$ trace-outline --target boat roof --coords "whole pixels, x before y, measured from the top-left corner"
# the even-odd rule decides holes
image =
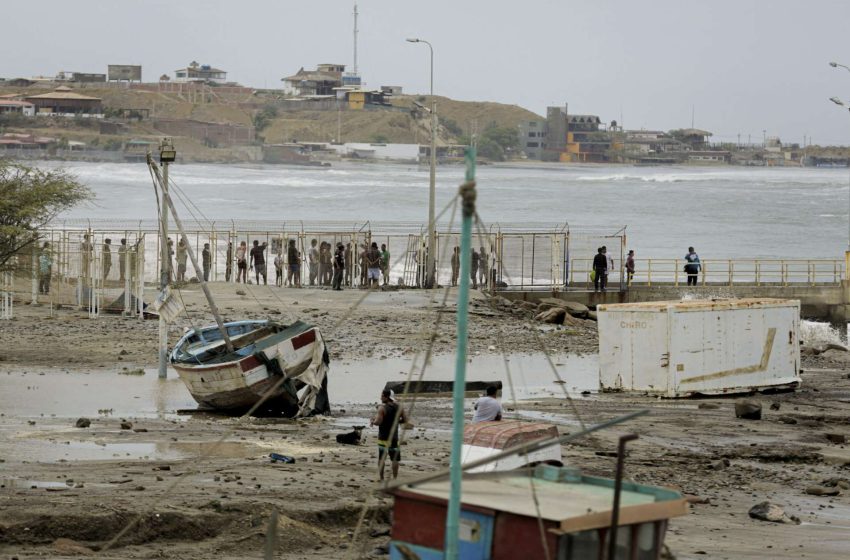
[[[494,421],[480,422],[467,424],[464,429],[464,444],[499,449],[507,449],[525,443],[545,438],[558,437],[558,431],[555,425],[542,422],[531,422],[515,420]]]
[[[541,465],[532,471],[522,470],[464,475],[462,485],[462,505],[536,518],[538,514],[542,519],[558,523],[560,531],[568,533],[610,526],[614,494],[614,480],[585,476],[576,468]],[[620,524],[625,525],[666,519],[687,513],[687,503],[680,494],[672,490],[622,481]],[[450,494],[450,482],[447,478],[418,484],[414,483],[401,486],[392,491],[398,496],[431,502],[446,503]]]

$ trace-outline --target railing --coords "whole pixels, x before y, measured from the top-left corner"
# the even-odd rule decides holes
[[[800,286],[839,285],[845,275],[843,259],[728,259],[724,260],[705,260],[700,263],[701,269],[696,276],[697,286]],[[635,259],[635,273],[629,281],[622,272],[623,283],[632,286],[687,286],[688,274],[685,270],[686,261],[682,259]],[[592,259],[572,259],[568,287],[578,289],[593,289],[593,283],[590,277]],[[609,274],[609,290],[617,288],[621,278],[621,262],[615,262],[615,270]]]

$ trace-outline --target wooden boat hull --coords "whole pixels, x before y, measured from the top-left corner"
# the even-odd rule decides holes
[[[327,366],[324,342],[316,328],[300,323],[294,330],[290,327],[262,338],[243,355],[231,354],[225,358],[206,363],[188,363],[184,353],[182,359],[177,358],[179,351],[187,346],[192,340],[193,332],[181,339],[172,355],[172,364],[194,399],[202,406],[225,410],[249,409],[265,396],[265,402],[271,404],[281,400],[296,412],[300,409],[298,391],[311,383],[299,377],[312,373],[311,379],[322,388],[326,389],[325,371]]]

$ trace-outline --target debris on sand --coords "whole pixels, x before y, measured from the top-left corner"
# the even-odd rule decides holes
[[[740,399],[735,402],[735,413],[737,418],[752,420],[761,420],[762,407],[760,403],[752,399]]]
[[[753,506],[748,513],[751,518],[759,520],[777,523],[796,524],[802,523],[799,518],[795,516],[790,516],[786,514],[783,508],[768,501],[765,501]]]
[[[835,487],[827,487],[815,485],[806,488],[805,493],[809,495],[822,496],[836,496],[840,494],[840,490],[837,486]]]
[[[75,427],[80,428],[86,428],[90,427],[91,423],[91,420],[87,418],[83,417],[81,417],[76,421],[75,426]]]

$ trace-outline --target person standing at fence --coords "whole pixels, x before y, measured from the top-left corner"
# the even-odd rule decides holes
[[[701,269],[701,264],[700,259],[693,247],[689,247],[688,252],[685,258],[686,263],[684,269],[687,275],[687,286],[696,286],[698,282],[698,275]]]
[[[231,282],[233,261],[234,257],[233,252],[233,246],[232,242],[228,242],[226,253],[226,267],[225,276],[226,282]]]
[[[167,244],[168,254],[168,260],[167,264],[169,281],[173,281],[175,278],[175,269],[173,261],[175,254],[173,242],[172,238],[168,238]]]
[[[631,285],[635,270],[635,260],[634,258],[635,254],[634,250],[629,250],[627,257],[625,266],[627,275],[627,285]]]
[[[347,251],[343,243],[338,242],[334,256],[334,272],[332,290],[342,291],[341,286],[346,269],[346,260],[345,255]]]
[[[202,262],[203,278],[204,282],[209,282],[209,278],[211,267],[211,252],[209,243],[204,243],[202,251]]]
[[[451,284],[453,286],[457,286],[458,279],[459,275],[460,261],[460,248],[455,245],[451,259],[451,271],[452,269]]]
[[[604,292],[607,284],[607,274],[608,260],[605,254],[605,247],[599,247],[598,251],[593,260],[592,269],[594,288],[594,292]]]
[[[346,245],[344,254],[345,270],[345,275],[344,282],[347,287],[351,287],[353,279],[353,249],[355,245],[353,241],[349,241]]]
[[[317,239],[311,239],[311,246],[308,252],[309,282],[309,286],[314,286],[319,276],[319,269],[320,253],[317,247]]]
[[[108,277],[112,265],[111,248],[111,238],[106,238],[102,247],[102,259],[103,279],[105,282]]]
[[[478,272],[480,264],[480,254],[472,247],[471,262],[471,267],[470,272],[471,280],[473,285],[473,289],[478,289]]]
[[[176,255],[177,261],[177,282],[185,282],[186,276],[188,253],[188,249],[184,239],[180,238],[178,242]]]
[[[368,248],[366,243],[361,244],[359,257],[360,273],[359,275],[360,279],[360,287],[367,286],[368,273],[367,258]]]
[[[300,256],[296,246],[296,239],[290,239],[288,244],[287,253],[288,268],[287,279],[287,284],[290,286],[300,286]]]
[[[334,250],[333,245],[329,242],[325,242],[325,251],[323,263],[324,267],[324,275],[321,279],[321,284],[324,286],[331,286],[333,277],[333,260],[334,256],[333,252]]]
[[[242,241],[236,251],[237,273],[237,283],[242,282],[247,284],[247,249],[246,242]]]
[[[118,249],[119,267],[119,279],[121,283],[125,282],[126,272],[127,241],[125,237],[120,240],[120,245]]]
[[[382,244],[380,253],[381,261],[381,270],[383,277],[383,285],[389,285],[390,260],[391,258],[390,253],[387,248],[386,244]]]
[[[90,240],[90,236],[87,232],[83,237],[80,247],[81,257],[81,276],[84,278],[90,278],[92,273],[90,268],[93,257],[93,246]]]
[[[284,283],[283,278],[283,274],[284,260],[282,254],[282,252],[278,252],[275,256],[273,263],[275,268],[275,286],[282,287]]]
[[[380,281],[381,259],[381,255],[376,242],[372,242],[370,247],[366,253],[366,262],[368,286],[370,288],[378,288]]]
[[[138,278],[138,270],[137,272],[139,250],[143,250],[143,247],[141,246],[142,238],[138,238],[133,247],[128,250],[130,255],[129,272],[129,276],[132,281]]]
[[[250,254],[250,264],[255,273],[256,284],[259,285],[259,279],[261,275],[264,281],[264,285],[267,285],[266,266],[264,252],[267,246],[265,241],[261,246],[258,240],[255,239]]]
[[[53,257],[49,242],[44,242],[38,258],[39,280],[39,294],[49,294],[52,271]]]
[[[487,283],[488,265],[488,254],[483,246],[480,249],[479,279],[479,284],[482,288],[486,287]]]

